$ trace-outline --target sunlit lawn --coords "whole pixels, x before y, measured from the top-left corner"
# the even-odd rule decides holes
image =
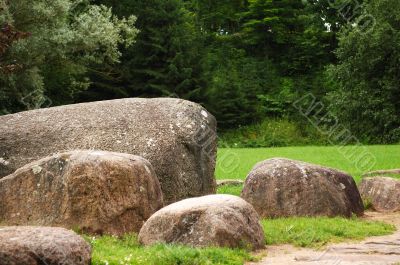
[[[118,238],[106,236],[94,239],[87,237],[93,247],[93,264],[106,264],[110,265],[133,264],[163,265],[220,264],[243,264],[247,261],[256,259],[247,250],[216,248],[197,249],[188,247],[167,245],[163,244],[150,247],[144,247],[139,244],[135,235],[129,235],[122,238]],[[338,242],[346,240],[360,240],[366,237],[389,234],[395,230],[393,226],[378,222],[370,222],[357,218],[348,219],[342,218],[299,218],[265,219],[261,221],[265,234],[266,244],[292,244],[296,246],[316,248],[334,242]],[[283,157],[305,161],[335,168],[348,172],[358,181],[364,172],[358,168],[356,162],[348,159],[343,155],[343,151],[335,147],[289,147],[286,148],[234,149],[220,149],[218,153],[218,165],[216,171],[216,179],[244,179],[253,166],[258,162],[272,157]],[[377,161],[370,170],[400,168],[400,145],[390,146],[366,146],[367,150]],[[243,186],[225,186],[218,189],[218,193],[233,194],[239,196]],[[347,151],[353,147],[344,147]]]
[[[96,238],[90,237],[85,238],[91,243],[93,250],[93,255],[92,264],[101,265],[122,265],[126,264],[133,265],[173,265],[177,264],[188,265],[194,264],[199,265],[217,264],[236,265],[242,264],[246,261],[257,260],[255,256],[246,250],[242,249],[212,248],[199,249],[181,246],[161,244],[149,247],[141,246],[138,242],[136,235],[132,234],[121,238],[106,236]],[[369,222],[362,219],[355,218],[351,219],[318,217],[320,218],[285,218],[270,220],[262,220],[261,222],[264,229],[266,244],[292,244],[296,246],[305,247],[317,248],[332,242],[340,242],[346,240],[360,240],[368,236],[373,236],[389,234],[394,231],[394,227],[390,225],[379,222]]]
[[[360,176],[364,173],[362,163],[364,159],[357,159],[357,157],[367,153],[372,155],[376,161],[370,169],[371,170],[400,168],[400,145],[370,146],[359,147],[353,159],[348,159],[344,153],[350,153],[350,150],[355,147],[349,146],[340,148],[335,146],[323,147],[315,147],[311,146],[303,147],[263,148],[239,148],[219,149],[217,162],[216,175],[216,179],[245,179],[249,172],[256,163],[274,157],[281,157],[299,160],[331,167],[347,172],[354,177],[357,182],[360,180]]]

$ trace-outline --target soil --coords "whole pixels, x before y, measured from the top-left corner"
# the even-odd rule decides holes
[[[266,256],[259,262],[246,264],[248,265],[389,265],[400,264],[400,213],[387,214],[372,212],[367,212],[363,218],[371,220],[381,221],[395,225],[398,229],[394,234],[383,236],[368,238],[360,242],[349,242],[337,244],[330,244],[322,250],[316,250],[304,248],[299,248],[289,245],[267,246],[268,248],[256,254]]]

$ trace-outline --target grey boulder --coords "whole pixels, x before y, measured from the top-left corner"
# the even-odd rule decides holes
[[[201,197],[188,199],[172,204],[156,212],[143,226],[139,234],[139,240],[142,244],[149,245],[160,243],[182,244],[194,247],[207,247],[212,246],[236,248],[241,248],[258,249],[263,247],[265,241],[263,231],[259,221],[259,217],[253,207],[245,201],[238,197],[230,195],[211,195]]]
[[[12,173],[17,169],[31,162],[56,153],[82,149],[102,150],[137,155],[149,160],[154,167],[158,178],[167,204],[186,198],[215,193],[215,180],[214,176],[216,149],[216,119],[200,105],[180,99],[164,98],[147,99],[139,98],[123,99],[70,105],[30,111],[10,115],[0,116],[0,178]]]

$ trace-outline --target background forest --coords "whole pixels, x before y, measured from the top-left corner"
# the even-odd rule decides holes
[[[345,143],[400,143],[400,0],[217,0],[56,0],[52,1],[0,0],[0,114],[7,114],[29,109],[82,102],[131,97],[178,97],[200,103],[216,116],[222,136],[220,143],[230,146],[254,147],[338,143],[347,139],[332,136],[323,129],[339,123],[355,137]],[[299,100],[310,94],[323,107],[310,109],[306,116],[298,109],[309,106],[310,102]],[[317,117],[318,123],[310,123],[308,117]]]

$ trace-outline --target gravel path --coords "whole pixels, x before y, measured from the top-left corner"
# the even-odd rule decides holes
[[[378,220],[397,225],[398,231],[391,235],[386,236],[374,237],[369,238],[361,242],[353,243],[330,244],[325,250],[321,251],[311,250],[313,249],[297,248],[289,245],[269,246],[263,251],[265,255],[261,262],[255,263],[248,263],[248,265],[387,265],[400,264],[400,213],[392,214],[387,214],[367,212],[365,218],[369,220]]]

